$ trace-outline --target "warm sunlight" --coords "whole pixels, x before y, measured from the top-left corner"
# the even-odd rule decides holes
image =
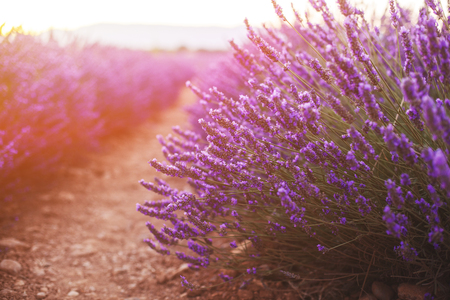
[[[38,32],[51,28],[66,29],[73,29],[83,26],[100,23],[137,24],[158,24],[184,26],[222,26],[229,27],[241,25],[245,16],[254,24],[259,24],[263,22],[272,22],[277,23],[278,19],[274,13],[269,0],[230,0],[226,1],[216,0],[167,0],[163,1],[153,0],[131,0],[127,1],[111,0],[81,0],[77,1],[45,0],[38,1],[34,0],[25,0],[21,1],[8,1],[2,4],[0,15],[0,22],[5,23],[4,32],[13,26],[22,25],[24,30]],[[284,8],[287,16],[291,16],[290,5],[292,1],[297,10],[302,11],[307,7],[308,0],[281,0],[277,2]],[[403,0],[398,3],[403,4],[419,5],[423,1]],[[327,0],[332,9],[336,7],[335,1]],[[379,12],[384,10],[385,5],[381,5],[376,8]],[[364,5],[369,5],[376,0],[364,1]]]

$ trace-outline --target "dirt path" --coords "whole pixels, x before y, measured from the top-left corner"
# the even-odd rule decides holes
[[[51,190],[37,193],[26,193],[10,203],[1,203],[0,216],[0,261],[11,260],[19,262],[21,271],[0,272],[0,299],[141,299],[178,299],[183,291],[176,269],[181,265],[179,261],[157,255],[141,241],[150,236],[144,222],[149,219],[135,211],[136,203],[160,198],[139,185],[138,180],[142,178],[151,182],[157,173],[146,162],[153,158],[163,159],[160,145],[155,138],[157,134],[169,134],[173,125],[182,125],[187,120],[182,106],[193,101],[193,96],[186,89],[175,106],[128,134],[106,141],[107,149],[99,153],[92,153],[87,156],[85,166],[73,166],[63,171],[60,179]],[[168,183],[183,187],[184,181],[169,178]]]

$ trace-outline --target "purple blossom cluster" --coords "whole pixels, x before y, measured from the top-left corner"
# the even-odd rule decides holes
[[[450,163],[449,147],[450,125],[450,92],[447,81],[448,43],[450,39],[449,23],[437,6],[422,9],[415,25],[411,16],[394,1],[389,1],[389,10],[377,29],[367,20],[364,12],[353,7],[346,1],[337,1],[344,20],[341,25],[327,7],[325,1],[311,0],[312,7],[323,17],[323,23],[313,24],[294,10],[296,21],[290,24],[275,0],[271,2],[283,23],[282,27],[257,31],[246,21],[250,42],[245,50],[231,41],[236,64],[223,65],[197,85],[187,84],[199,98],[199,103],[191,112],[195,137],[180,133],[180,142],[170,144],[171,136],[161,141],[168,163],[150,161],[152,166],[165,175],[184,177],[195,191],[191,201],[180,204],[179,196],[164,186],[144,184],[146,188],[169,197],[151,212],[156,217],[169,217],[171,206],[181,211],[175,218],[196,233],[188,234],[184,227],[164,228],[172,239],[195,239],[215,252],[210,252],[208,263],[216,268],[233,268],[245,276],[273,275],[284,268],[301,278],[309,277],[308,270],[316,270],[339,279],[346,271],[349,277],[358,269],[363,274],[402,276],[421,281],[425,275],[428,281],[443,287],[450,275],[438,267],[449,263],[450,239],[449,233]],[[204,252],[190,249],[201,256],[196,258],[177,254],[180,259],[201,265],[205,257]],[[207,236],[217,236],[213,243],[201,242]]]

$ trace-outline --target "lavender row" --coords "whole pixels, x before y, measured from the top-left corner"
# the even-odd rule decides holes
[[[170,106],[176,99],[186,80],[193,76],[195,70],[192,65],[196,60],[188,54],[152,54],[142,51],[134,51],[98,45],[85,45],[76,41],[66,46],[61,46],[52,40],[45,43],[33,36],[17,33],[2,37],[0,64],[0,164],[2,187],[2,193],[10,194],[27,185],[30,175],[38,177],[54,168],[71,153],[96,147],[100,138],[127,128],[131,128],[152,116],[157,112]]]

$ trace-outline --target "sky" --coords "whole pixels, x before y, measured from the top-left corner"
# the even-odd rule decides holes
[[[259,25],[264,22],[275,24],[279,22],[270,0],[0,0],[0,24],[5,23],[4,32],[14,26],[22,25],[24,30],[37,33],[51,28],[72,30],[84,26],[101,23],[132,24],[154,24],[184,26],[217,26],[232,27],[242,25],[246,16],[252,24]],[[296,9],[301,12],[309,5],[307,0],[278,0],[277,2],[282,6],[288,18],[292,18],[290,5],[292,1]],[[386,6],[387,0],[359,0],[359,2],[374,3],[376,8],[381,12]],[[397,0],[402,4],[411,4],[417,6],[423,0]],[[336,7],[335,0],[326,0],[332,7]],[[356,2],[351,0],[351,4]]]

